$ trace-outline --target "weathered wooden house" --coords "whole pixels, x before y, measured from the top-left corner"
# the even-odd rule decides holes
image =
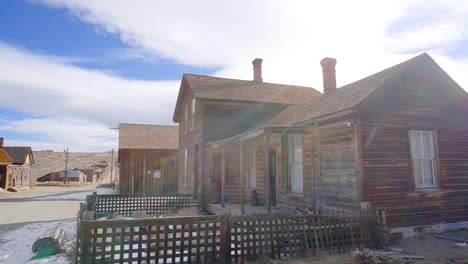
[[[207,142],[222,140],[239,134],[269,117],[273,116],[290,106],[304,102],[321,94],[313,88],[263,82],[261,68],[262,59],[253,60],[254,80],[240,80],[189,74],[184,74],[182,79],[173,119],[174,122],[179,123],[179,148],[177,158],[177,168],[179,188],[179,192],[186,193],[202,193],[207,196],[208,201],[215,202],[220,202],[223,195],[229,202],[239,202],[240,196],[239,159],[240,143],[237,141],[223,149],[213,145],[207,146]]]
[[[32,180],[31,175],[31,167],[34,163],[34,159],[31,147],[26,147],[10,146],[8,147],[4,146],[5,139],[0,137],[0,188],[6,189],[10,187],[15,188],[20,188],[31,187]]]
[[[336,89],[335,59],[325,58],[322,62],[324,82],[324,94],[301,104],[294,105],[259,123],[253,128],[228,139],[206,143],[224,149],[238,141],[241,149],[240,175],[244,201],[250,200],[250,195],[257,195],[261,205],[291,209],[301,207],[350,211],[358,209],[363,205],[387,211],[390,226],[408,226],[468,220],[468,94],[440,68],[430,56],[426,53],[353,83]],[[222,170],[228,169],[224,161]]]
[[[119,185],[121,193],[168,193],[177,192],[176,157],[178,146],[178,132],[179,128],[175,126],[149,125],[139,124],[127,124],[121,123],[119,126],[119,144],[118,161],[120,168]]]

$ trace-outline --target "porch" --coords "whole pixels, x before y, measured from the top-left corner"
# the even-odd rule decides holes
[[[228,212],[232,215],[253,214],[257,214],[280,213],[285,213],[285,211],[275,207],[271,207],[269,212],[268,213],[268,208],[265,206],[253,206],[249,204],[244,204],[244,213],[242,213],[242,208],[241,204],[230,204],[226,203],[223,209],[223,205],[220,203],[209,203],[207,204],[206,205],[206,211],[213,214],[223,214],[224,212]]]

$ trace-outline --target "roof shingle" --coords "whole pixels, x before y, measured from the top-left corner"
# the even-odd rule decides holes
[[[423,54],[389,68],[360,80],[344,86],[328,93],[314,98],[306,102],[288,107],[280,113],[262,124],[262,126],[280,126],[296,124],[310,120],[319,117],[335,113],[355,107],[371,95],[375,91],[381,87],[400,72],[413,62],[419,59],[426,58],[433,59],[424,52]]]
[[[178,147],[178,130],[179,130],[178,126],[151,125],[143,124],[131,124],[119,123],[119,149],[157,149],[176,150]]]
[[[235,100],[242,101],[265,102],[288,104],[297,104],[303,102],[320,95],[320,92],[310,87],[261,82],[224,78],[191,74],[183,74],[196,98],[212,99]]]
[[[0,148],[0,164],[10,164],[11,162],[11,161],[8,155],[4,149],[2,148]]]
[[[27,158],[30,153],[32,153],[31,147],[21,147],[11,146],[9,147],[4,147],[4,149],[10,158],[13,164],[16,164],[21,165],[25,163]]]

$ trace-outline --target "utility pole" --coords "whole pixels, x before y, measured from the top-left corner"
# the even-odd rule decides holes
[[[110,183],[114,182],[112,181],[113,175],[113,171],[114,155],[114,149],[112,149],[111,160],[110,176]]]
[[[66,185],[68,182],[68,146],[65,151],[64,149],[64,151],[66,156],[64,157],[66,158],[65,161],[65,172],[64,176],[66,177],[64,177]]]

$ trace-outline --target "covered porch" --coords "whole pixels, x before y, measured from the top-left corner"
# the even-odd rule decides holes
[[[304,126],[286,126],[284,127],[266,127],[247,132],[231,138],[216,142],[211,142],[205,145],[208,151],[209,162],[208,177],[210,183],[210,193],[205,207],[208,212],[215,214],[220,214],[227,211],[234,215],[243,214],[259,214],[285,212],[298,207],[315,207],[311,179],[307,181],[302,180],[296,183],[301,194],[291,193],[291,183],[288,177],[289,172],[288,155],[288,147],[283,141],[288,139],[288,135],[299,135],[302,143],[302,135],[307,134],[307,142],[311,141],[312,135],[304,130]],[[297,152],[300,157],[297,161],[300,168],[300,175],[303,176],[302,165],[302,147]],[[308,165],[304,167],[307,175],[313,175],[312,166]],[[313,164],[311,156],[308,152],[308,164]],[[252,144],[256,146],[252,152]]]
[[[251,214],[258,214],[277,213],[286,212],[278,208],[271,208],[271,209],[269,213],[268,210],[266,206],[253,206],[249,204],[243,204],[243,206],[240,203],[232,204],[225,203],[224,207],[223,209],[223,205],[220,203],[210,203],[206,205],[206,208],[207,212],[214,214],[222,214],[225,212],[227,212],[232,215]],[[243,207],[243,211],[242,212],[242,207]]]

